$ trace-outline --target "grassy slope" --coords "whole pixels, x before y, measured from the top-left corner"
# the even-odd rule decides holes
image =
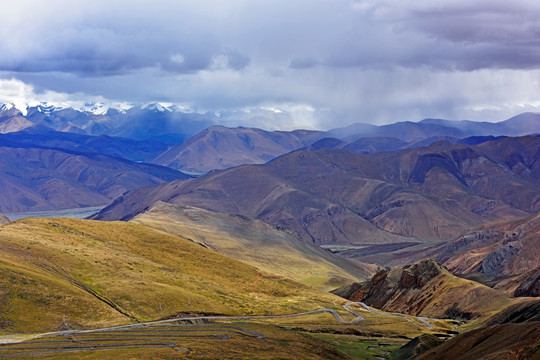
[[[141,320],[164,318],[183,311],[240,314],[291,313],[323,307],[334,307],[341,302],[337,297],[278,276],[265,274],[246,264],[226,257],[182,238],[154,230],[139,224],[115,222],[111,223],[70,219],[25,219],[0,227],[0,293],[2,310],[0,314],[0,329],[3,333],[53,330],[60,326],[64,313],[69,324],[80,327],[101,326],[132,321],[128,316]]]
[[[325,290],[329,290],[358,280],[358,276],[366,278],[375,272],[375,265],[370,265],[337,257],[324,250],[302,241],[289,232],[278,230],[274,227],[263,222],[233,215],[216,213],[201,209],[189,207],[181,207],[166,203],[158,202],[147,212],[136,217],[133,221],[173,234],[180,235],[207,246],[223,254],[241,261],[265,271],[285,276],[305,284],[317,287]]]

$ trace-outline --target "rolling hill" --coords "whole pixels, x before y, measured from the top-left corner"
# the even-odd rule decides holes
[[[461,334],[419,355],[414,359],[425,360],[435,359],[446,360],[461,360],[476,359],[480,360],[497,359],[536,359],[539,353],[538,346],[540,339],[540,322],[535,322],[531,323],[509,324],[496,325],[489,327],[484,327]]]
[[[0,186],[5,190],[0,193],[0,211],[5,213],[74,208],[106,205],[126,191],[144,186],[153,185],[176,179],[187,179],[187,175],[171,169],[155,165],[134,163],[123,159],[92,153],[83,153],[28,144],[3,141],[0,146]]]
[[[63,323],[63,317],[76,328],[96,327],[171,317],[181,312],[236,314],[284,314],[331,306],[337,298],[332,295],[275,275],[261,272],[246,264],[226,257],[183,238],[171,235],[135,223],[115,223],[70,219],[36,219],[23,219],[0,227],[0,292],[2,310],[0,314],[0,331],[5,333],[22,332],[39,332],[55,330]]]
[[[287,277],[302,283],[326,290],[330,290],[372,275],[376,270],[376,266],[348,260],[334,255],[328,251],[300,239],[293,233],[279,229],[262,221],[249,219],[238,215],[222,214],[191,207],[181,207],[161,202],[157,202],[147,211],[135,217],[132,221],[187,238],[227,256],[236,259],[267,272]]]

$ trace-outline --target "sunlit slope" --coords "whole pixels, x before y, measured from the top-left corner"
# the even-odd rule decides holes
[[[235,215],[217,213],[202,209],[191,207],[183,207],[161,202],[157,202],[150,210],[136,217],[133,221],[158,229],[185,237],[209,247],[220,253],[244,262],[265,271],[285,276],[305,284],[316,286],[322,289],[329,290],[373,275],[376,270],[376,266],[337,257],[329,252],[302,240],[289,231],[279,230],[275,227],[261,221]]]
[[[84,327],[155,319],[169,317],[181,312],[206,312],[230,314],[282,314],[328,307],[337,297],[278,276],[262,273],[253,267],[215,252],[180,237],[171,235],[134,223],[104,222],[70,219],[26,219],[0,227],[0,294],[1,298],[0,331],[7,332],[40,331],[57,329],[61,325],[64,315],[71,326]]]

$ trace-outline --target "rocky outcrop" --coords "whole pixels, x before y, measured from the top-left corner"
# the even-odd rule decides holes
[[[484,274],[488,279],[515,277],[540,268],[540,212],[531,216],[515,220],[496,223],[470,232],[442,246],[437,250],[429,255],[442,263],[454,274],[467,274],[477,272]],[[533,282],[524,285],[523,291],[527,292],[525,288],[534,287],[534,280]],[[531,296],[529,295],[517,295],[521,296]]]
[[[0,215],[0,225],[4,225],[10,223],[10,219],[5,216],[1,214]]]
[[[509,243],[502,246],[487,255],[482,262],[481,267],[479,271],[489,276],[494,277],[501,275],[504,269],[503,264],[511,258],[519,253],[522,247],[520,243],[515,242],[513,243]]]

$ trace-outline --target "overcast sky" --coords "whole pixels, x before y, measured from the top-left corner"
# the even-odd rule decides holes
[[[379,0],[240,0],[146,1],[0,0],[2,7],[0,26],[0,101],[74,101],[163,102],[183,104],[197,110],[277,109],[295,113],[296,126],[326,128],[357,122],[384,123],[409,120],[416,121],[429,117],[497,121],[525,111],[540,111],[540,6],[537,0],[520,1],[478,0]]]

